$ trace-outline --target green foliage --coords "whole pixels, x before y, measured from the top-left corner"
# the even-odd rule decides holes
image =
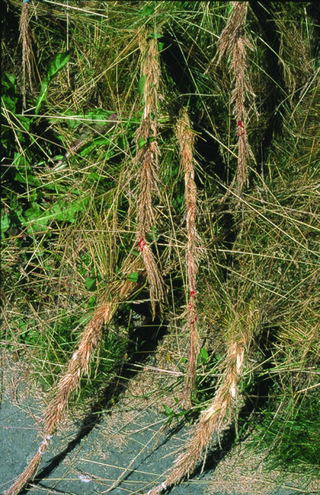
[[[38,115],[41,105],[43,101],[46,97],[48,91],[49,85],[58,72],[69,62],[70,57],[70,53],[66,52],[64,53],[60,53],[56,55],[49,65],[47,73],[45,77],[41,83],[40,93],[36,101],[35,114]]]
[[[135,283],[138,282],[139,274],[137,272],[133,272],[129,275],[128,280],[130,280],[130,281]]]
[[[1,82],[2,92],[1,97],[4,105],[7,111],[12,112],[14,115],[16,112],[16,106],[19,98],[16,91],[16,77],[13,75],[8,75],[4,73],[2,76]],[[6,138],[2,134],[2,145],[6,144]]]
[[[269,400],[268,407],[260,411],[260,419],[255,426],[255,434],[251,444],[251,448],[256,449],[267,448],[270,453],[267,463],[268,469],[278,468],[280,465],[282,469],[295,472],[298,470],[306,474],[306,470],[315,475],[320,473],[319,431],[320,433],[319,393],[310,391],[303,397],[299,396],[293,397],[291,399],[284,397],[281,402]],[[275,387],[274,392],[281,391],[280,387]],[[276,407],[277,414],[274,413]]]
[[[154,10],[155,10],[153,5],[144,5],[141,12],[141,16],[152,16],[154,14]]]

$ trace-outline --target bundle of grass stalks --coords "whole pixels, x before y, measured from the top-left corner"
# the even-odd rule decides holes
[[[80,408],[103,393],[105,385],[122,379],[123,391],[130,374],[124,362],[143,364],[149,351],[171,352],[185,375],[169,385],[179,411],[196,423],[185,448],[163,483],[148,493],[157,494],[188,476],[204,461],[208,449],[221,448],[212,440],[235,427],[233,439],[239,441],[254,430],[255,446],[276,464],[292,457],[291,469],[318,470],[319,462],[312,436],[292,454],[291,439],[301,438],[310,413],[319,427],[319,416],[310,412],[319,402],[319,126],[318,5],[276,2],[266,5],[249,2],[110,2],[62,0],[46,2],[7,0],[3,29],[1,140],[4,153],[2,164],[2,313],[1,344],[5,353],[30,363],[28,380],[38,380],[50,399],[45,410],[41,446],[26,470],[5,493],[17,495],[35,474],[51,438],[76,394],[81,397],[74,406]],[[157,328],[142,344],[135,336],[146,319]],[[175,349],[169,347],[173,330],[177,332]],[[83,375],[92,375],[92,387]],[[134,326],[133,314],[140,323]]]

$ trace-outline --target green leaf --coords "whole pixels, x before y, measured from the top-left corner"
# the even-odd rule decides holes
[[[70,58],[70,52],[64,52],[56,55],[50,64],[46,77],[42,81],[40,93],[37,99],[35,113],[37,115],[43,100],[46,97],[49,85],[54,76],[67,64]]]
[[[66,52],[64,52],[57,54],[51,62],[46,76],[49,81],[51,81],[54,76],[67,64],[70,58],[70,51]]]
[[[122,151],[126,151],[126,150],[128,146],[128,140],[126,136],[124,135],[120,135],[118,139],[118,148]]]
[[[9,214],[5,214],[3,218],[1,216],[1,238],[3,239],[5,237],[4,233],[9,229],[10,225],[10,221]]]
[[[7,110],[15,114],[16,110],[16,104],[18,100],[18,97],[16,93],[16,78],[12,75],[8,75],[4,73],[1,79],[2,94],[1,96],[3,104]]]
[[[200,352],[203,363],[207,363],[208,361],[208,353],[206,349],[202,347]]]
[[[163,35],[159,33],[152,33],[147,37],[153,39],[158,39],[163,37]]]
[[[142,10],[141,12],[141,16],[150,16],[154,14],[155,10],[154,6],[152,5],[145,5]]]
[[[58,221],[74,223],[76,219],[76,215],[80,212],[85,210],[89,200],[87,199],[79,199],[69,204],[63,200],[59,201],[50,208],[44,211],[41,210],[38,206],[34,206],[26,211],[24,215],[23,225],[28,226],[27,232],[32,233],[44,229],[50,221]]]
[[[170,416],[174,416],[175,413],[174,413],[173,409],[169,408],[166,404],[162,404],[163,407],[165,411],[164,412],[165,415]]]
[[[133,272],[129,275],[128,280],[132,282],[137,283],[138,281],[139,276],[137,272]]]
[[[147,76],[145,75],[143,76],[141,76],[138,83],[138,90],[140,94],[144,94],[144,91],[146,79]]]
[[[100,176],[95,172],[91,172],[88,177],[91,181],[99,182],[98,181],[100,180]]]
[[[41,214],[41,210],[38,205],[34,205],[34,206],[25,211],[24,215],[26,220],[29,222],[37,219]]]
[[[140,148],[142,148],[146,143],[147,145],[147,141],[145,139],[141,138],[140,138],[138,143],[139,147]]]
[[[84,156],[88,155],[91,151],[99,146],[106,145],[110,145],[111,142],[109,138],[103,137],[99,137],[89,143],[84,147],[80,153],[80,156]],[[113,155],[114,154],[112,150],[109,150],[108,155],[107,153],[106,159],[110,159]]]
[[[27,173],[27,177],[26,175],[19,172],[18,172],[15,174],[14,181],[20,182],[22,184],[27,184],[30,186],[41,186],[41,181],[35,176],[33,174]]]
[[[86,277],[85,283],[86,289],[89,291],[95,291],[97,289],[96,282],[96,278],[94,278],[88,277],[87,279]]]
[[[97,121],[103,125],[104,125],[105,121],[109,121],[114,119],[110,118],[114,115],[114,112],[100,108],[96,108],[86,112],[85,117],[86,120],[90,120]]]
[[[88,303],[88,307],[93,307],[95,305],[96,301],[96,297],[94,294],[90,299]]]

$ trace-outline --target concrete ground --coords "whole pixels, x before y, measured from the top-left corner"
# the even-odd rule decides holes
[[[184,426],[161,433],[166,418],[157,407],[151,407],[147,401],[132,400],[128,394],[109,411],[77,415],[77,408],[70,409],[63,424],[51,441],[35,480],[28,487],[28,495],[58,494],[73,495],[86,495],[111,493],[115,495],[129,495],[146,493],[163,482],[175,459],[190,435],[191,426]],[[303,479],[301,475],[288,477],[281,472],[263,473],[260,460],[240,447],[223,456],[219,452],[209,455],[202,474],[200,468],[192,478],[166,492],[175,495],[303,495],[320,493],[318,480]],[[13,368],[6,372],[0,407],[0,493],[4,493],[26,467],[37,451],[42,440],[40,434],[45,396],[18,377],[20,372]]]
[[[45,454],[35,482],[31,484],[28,495],[53,494],[84,495],[105,493],[118,480],[118,484],[110,492],[116,495],[129,495],[145,493],[153,487],[162,483],[165,473],[172,465],[178,450],[186,440],[188,433],[186,427],[172,433],[168,436],[159,436],[159,431],[165,420],[162,416],[153,412],[144,410],[135,413],[103,417],[94,426],[89,423],[86,431],[76,424],[70,425],[53,437],[51,446]],[[15,406],[8,398],[1,403],[0,416],[0,492],[3,493],[26,467],[27,463],[38,450],[41,439],[38,433],[39,421],[37,406],[27,401]],[[203,474],[199,474],[171,490],[172,495],[237,493],[255,495],[256,491],[231,490],[229,478],[227,492],[221,481],[219,490],[213,487],[219,487],[219,480],[214,480],[211,486],[212,473],[208,467]],[[295,486],[291,488],[280,485],[264,492],[270,495],[299,495],[316,492],[303,490]],[[241,484],[241,479],[235,480],[235,488]]]

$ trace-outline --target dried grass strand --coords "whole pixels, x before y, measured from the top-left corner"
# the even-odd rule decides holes
[[[127,299],[139,286],[140,282],[134,283],[126,279],[125,281],[116,283],[105,295],[106,300],[112,294],[111,301],[102,302],[95,312],[91,320],[85,328],[82,335],[78,348],[74,353],[69,363],[67,370],[61,377],[58,383],[57,391],[47,408],[45,415],[45,431],[42,442],[37,453],[31,461],[25,471],[20,475],[18,479],[5,493],[7,495],[17,495],[25,486],[31,478],[35,475],[42,460],[42,456],[47,449],[51,438],[62,418],[72,392],[79,388],[81,379],[84,373],[88,372],[89,365],[95,349],[98,347],[102,337],[103,327],[110,322],[117,308],[117,303]],[[141,262],[138,258],[132,263],[126,263],[122,270],[124,274],[128,273],[133,270],[141,270]]]
[[[141,122],[136,134],[137,149],[136,162],[141,171],[140,175],[139,192],[139,224],[137,236],[138,243],[148,276],[148,280],[150,288],[150,295],[153,317],[155,317],[156,307],[156,302],[158,302],[160,309],[164,300],[164,282],[147,239],[148,234],[156,221],[152,198],[155,192],[160,196],[158,185],[159,180],[158,175],[158,167],[160,152],[157,140],[157,125],[158,95],[161,73],[157,40],[152,38],[148,43],[145,32],[140,35],[141,67],[141,76],[144,83],[144,109]]]
[[[32,45],[31,38],[29,32],[29,7],[28,2],[22,4],[22,8],[20,28],[20,39],[22,42],[22,84],[23,106],[24,111],[27,105],[26,103],[27,83],[27,77],[28,79],[29,85],[32,92],[34,91],[33,83],[32,70],[32,66],[31,62],[32,58]]]
[[[186,224],[188,244],[187,245],[187,259],[186,259],[188,279],[188,289],[189,299],[187,307],[188,320],[187,325],[190,335],[190,343],[188,367],[186,378],[184,394],[184,407],[191,406],[192,394],[195,389],[197,364],[199,351],[199,345],[200,339],[198,327],[198,317],[196,297],[196,281],[198,269],[198,246],[201,242],[198,234],[196,225],[197,207],[197,187],[194,179],[195,175],[193,154],[194,150],[195,136],[191,128],[191,123],[186,109],[183,110],[177,124],[177,137],[180,148],[181,162],[181,167],[184,172],[185,188],[186,214]]]
[[[248,181],[248,163],[249,159],[255,160],[247,135],[247,127],[248,113],[245,102],[249,101],[255,108],[254,101],[255,96],[249,79],[248,72],[246,49],[254,50],[253,46],[246,35],[244,30],[249,2],[232,2],[233,9],[225,27],[222,32],[218,41],[218,60],[217,65],[220,63],[222,56],[226,53],[230,61],[229,63],[234,77],[234,87],[231,97],[231,103],[235,103],[233,112],[237,123],[238,145],[237,194],[240,196]]]
[[[244,323],[240,324],[236,320],[231,328],[226,361],[225,371],[222,377],[212,404],[202,413],[200,421],[184,452],[176,460],[172,471],[162,485],[159,486],[148,492],[148,495],[156,495],[162,492],[166,488],[178,483],[186,476],[190,476],[201,459],[204,452],[210,443],[215,431],[218,432],[227,427],[234,418],[239,407],[239,390],[238,386],[242,376],[245,362],[246,353],[250,345],[260,319],[258,311],[254,311],[249,307]],[[239,331],[237,328],[239,324]]]

